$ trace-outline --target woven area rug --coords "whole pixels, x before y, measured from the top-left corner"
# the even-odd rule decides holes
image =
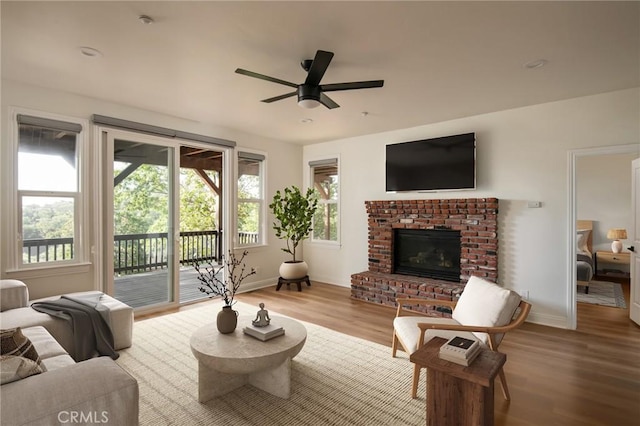
[[[138,380],[140,392],[140,425],[147,425],[314,425],[422,425],[426,424],[425,387],[423,378],[417,400],[411,399],[410,392],[413,366],[402,351],[397,359],[391,358],[391,348],[333,331],[313,324],[302,322],[307,329],[307,341],[301,351],[292,361],[291,396],[289,400],[281,399],[248,385],[203,404],[198,402],[197,362],[191,352],[189,343],[191,334],[201,326],[213,322],[222,304],[208,301],[204,306],[160,317],[135,322],[133,332],[133,346],[120,352],[119,364]],[[259,308],[238,302],[234,308],[242,314],[254,315]],[[270,311],[271,316],[279,315]]]
[[[581,286],[578,286],[577,297],[578,302],[614,307],[623,308],[627,307],[624,297],[624,295],[621,284],[617,283],[601,281],[591,281],[589,285],[589,293],[585,294],[585,287]]]

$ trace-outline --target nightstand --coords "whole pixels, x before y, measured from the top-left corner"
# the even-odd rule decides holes
[[[630,252],[614,253],[610,251],[596,251],[594,259],[594,268],[597,274],[604,274],[611,271],[605,270],[603,267],[602,263],[609,265],[614,265],[614,271],[610,272],[615,272],[619,271],[624,274],[628,273],[622,271],[620,267],[624,267],[628,268],[630,264]]]

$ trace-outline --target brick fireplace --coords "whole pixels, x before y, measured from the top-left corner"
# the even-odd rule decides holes
[[[470,276],[477,276],[496,282],[498,277],[498,231],[497,226],[498,198],[470,198],[465,199],[365,201],[368,218],[368,270],[351,275],[351,297],[373,303],[395,306],[397,297],[424,297],[442,300],[456,300]],[[460,278],[458,282],[448,281],[426,277],[414,276],[393,273],[394,263],[394,251],[393,242],[395,229],[453,230],[460,232]],[[431,307],[419,309],[435,316],[442,316],[446,314]]]

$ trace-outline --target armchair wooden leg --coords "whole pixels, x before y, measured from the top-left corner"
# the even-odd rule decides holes
[[[417,391],[420,375],[420,371],[421,367],[416,364],[414,364],[413,382],[412,387],[412,397],[413,399],[417,398]]]
[[[396,335],[395,331],[393,332],[392,347],[392,357],[396,358],[396,354],[398,346],[398,339]]]
[[[504,395],[505,400],[509,401],[510,400],[510,396],[506,380],[506,376],[502,367],[499,372],[499,375],[503,392],[503,397]]]

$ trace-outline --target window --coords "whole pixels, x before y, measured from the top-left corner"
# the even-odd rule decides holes
[[[18,260],[19,266],[40,266],[44,264],[78,262],[83,258],[80,237],[81,222],[80,171],[79,164],[82,126],[77,123],[68,122],[17,114],[18,129],[17,172],[18,231],[22,254]]]
[[[339,242],[339,183],[338,162],[337,158],[309,162],[313,187],[319,201],[318,208],[314,217],[313,226],[312,240],[317,241],[324,241]]]
[[[246,246],[263,244],[264,198],[264,155],[246,152],[238,152],[237,213],[237,246]]]

